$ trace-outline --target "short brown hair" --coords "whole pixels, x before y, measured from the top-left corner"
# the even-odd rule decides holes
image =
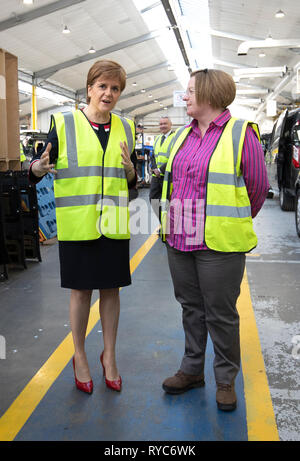
[[[224,109],[234,101],[236,94],[236,86],[232,77],[224,71],[213,69],[205,69],[192,72],[190,76],[195,78],[195,92],[196,100],[198,104],[205,102],[210,104],[212,108],[217,109],[223,108]]]
[[[102,75],[109,78],[115,78],[119,79],[121,92],[123,91],[126,85],[126,73],[123,67],[119,64],[113,61],[107,60],[100,60],[95,62],[89,70],[87,77],[86,85],[87,99],[87,103],[89,103],[90,99],[88,95],[88,87],[93,85],[98,78]]]

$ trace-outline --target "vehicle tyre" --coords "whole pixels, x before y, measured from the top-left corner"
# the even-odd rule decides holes
[[[296,202],[295,207],[295,211],[296,229],[297,233],[299,238],[300,238],[300,189],[299,189],[296,194],[296,198],[295,202]]]
[[[294,211],[295,209],[295,201],[294,197],[293,197],[287,193],[283,187],[281,187],[279,195],[280,206],[283,211]]]

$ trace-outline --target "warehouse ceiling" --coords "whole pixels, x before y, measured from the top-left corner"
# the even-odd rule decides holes
[[[34,83],[39,88],[47,89],[65,98],[60,98],[59,105],[85,101],[85,83],[88,70],[95,60],[105,58],[115,60],[124,66],[128,76],[127,85],[116,108],[123,114],[141,120],[148,114],[159,112],[173,106],[173,91],[184,90],[188,79],[188,71],[212,66],[232,74],[237,82],[237,103],[252,110],[254,115],[261,118],[266,116],[266,108],[269,100],[277,100],[277,113],[284,106],[293,107],[300,99],[296,86],[297,69],[300,65],[300,0],[250,0],[160,0],[34,0],[32,5],[24,5],[22,0],[0,0],[0,47],[18,57],[20,88],[20,118],[22,123],[30,116],[31,110],[30,84]],[[37,105],[38,113],[53,108],[58,104],[45,93],[38,96]],[[273,15],[281,9],[285,15],[279,19]],[[62,33],[63,29],[69,29],[70,33]],[[176,50],[171,52],[171,41]],[[207,54],[211,49],[211,57]]]

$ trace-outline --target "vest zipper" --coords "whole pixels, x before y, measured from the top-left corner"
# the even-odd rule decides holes
[[[101,205],[99,217],[99,232],[100,234],[101,224],[101,220],[103,208],[103,204],[104,184],[104,157],[106,152],[110,137],[112,124],[112,117],[110,113],[110,128],[108,137],[106,145],[104,150],[99,138],[92,126],[89,120],[86,116],[82,110],[83,115],[86,117],[86,118],[94,134],[97,138],[103,151],[102,162],[102,166],[101,164],[102,170],[102,181],[101,200]]]
[[[102,181],[101,200],[101,206],[99,218],[99,233],[101,229],[101,222],[103,207],[103,203],[104,185],[104,159],[107,148],[108,145],[111,132],[112,124],[112,118],[110,114],[110,128],[106,145],[104,150],[102,146],[99,137],[98,140],[103,150],[102,165]]]
[[[216,149],[223,134],[223,132],[229,120],[228,120],[224,126],[223,125],[222,131],[217,142],[213,151],[210,157],[208,164],[206,175],[206,186],[205,199],[204,218],[204,227],[203,240],[203,244],[207,246],[209,248],[206,244],[205,239],[205,229],[206,217],[207,199],[208,180],[209,170],[210,163],[213,155]]]

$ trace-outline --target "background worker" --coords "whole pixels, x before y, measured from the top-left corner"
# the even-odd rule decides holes
[[[20,140],[20,161],[22,164],[25,160],[26,162],[26,157],[24,151],[23,143]]]
[[[152,176],[149,195],[150,202],[155,213],[159,219],[159,201],[161,197],[162,191],[163,182],[164,174],[168,159],[168,148],[173,137],[174,133],[172,130],[172,123],[168,116],[163,116],[160,118],[159,125],[161,134],[157,136],[154,142],[153,149],[153,154],[151,166],[152,172]]]

